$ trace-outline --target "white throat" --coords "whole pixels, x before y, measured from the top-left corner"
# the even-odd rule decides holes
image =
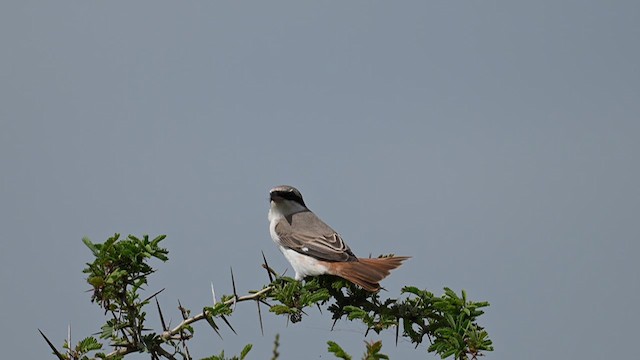
[[[271,201],[270,204],[270,208],[268,218],[271,223],[278,220],[295,213],[302,211],[307,210],[307,208],[300,204],[294,201],[284,200],[279,202]]]

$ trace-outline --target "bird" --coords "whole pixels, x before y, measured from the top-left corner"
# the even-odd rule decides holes
[[[369,292],[378,292],[381,288],[380,281],[389,275],[390,271],[400,266],[403,261],[411,258],[406,256],[394,256],[375,258],[358,258],[352,251],[339,234],[317,216],[307,207],[299,190],[290,185],[279,185],[270,190],[269,228],[271,237],[295,271],[295,279],[300,281],[309,276],[317,276],[327,274],[340,277],[358,285]]]

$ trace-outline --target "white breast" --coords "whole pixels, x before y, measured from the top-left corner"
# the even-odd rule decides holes
[[[316,276],[326,274],[328,269],[316,259],[310,256],[304,255],[293,250],[279,246],[281,251],[292,266],[295,272],[295,280],[301,280],[308,276]]]

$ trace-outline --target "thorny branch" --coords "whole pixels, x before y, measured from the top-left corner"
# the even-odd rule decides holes
[[[234,276],[231,269],[232,296],[224,296],[217,302],[212,284],[213,306],[204,308],[202,312],[194,316],[178,302],[183,321],[171,329],[166,324],[157,297],[161,290],[141,301],[139,291],[147,282],[147,277],[155,271],[147,263],[148,259],[156,258],[166,262],[168,251],[158,246],[165,236],[149,240],[148,235],[140,239],[133,236],[120,240],[118,234],[101,244],[95,244],[86,239],[82,239],[96,258],[83,272],[88,273],[87,282],[93,286],[92,300],[113,316],[102,328],[100,338],[109,339],[116,349],[108,354],[96,353],[96,357],[104,359],[121,359],[132,352],[148,352],[153,359],[165,358],[173,360],[178,353],[184,359],[191,359],[186,341],[192,338],[194,331],[191,324],[205,319],[220,337],[219,326],[214,322],[221,319],[235,333],[226,317],[232,314],[238,302],[256,301],[261,331],[263,332],[262,315],[260,303],[265,304],[272,313],[285,316],[294,323],[302,320],[306,308],[329,304],[327,308],[335,322],[340,319],[359,320],[368,327],[365,336],[372,330],[377,333],[395,327],[396,341],[400,334],[418,346],[426,337],[430,344],[427,350],[445,358],[451,356],[458,360],[475,358],[494,349],[487,333],[476,321],[488,303],[468,301],[463,289],[461,297],[447,287],[443,296],[436,296],[425,290],[409,286],[402,288],[402,298],[381,300],[378,293],[369,293],[342,279],[330,276],[321,276],[308,279],[304,283],[279,275],[270,268],[263,253],[264,267],[271,281],[267,286],[243,296],[238,296]],[[94,337],[84,338],[72,349],[69,330],[68,338],[64,346],[66,353],[59,352],[45,335],[40,332],[56,357],[61,360],[87,359],[87,354],[103,347]],[[146,313],[143,309],[151,299],[155,299],[163,332],[153,333],[145,327]],[[382,344],[378,342],[367,344],[367,353],[376,358]],[[336,344],[330,341],[329,351],[337,355],[345,352]],[[250,344],[241,352],[240,360],[244,358],[251,348]],[[223,354],[210,359],[225,359]]]
[[[174,337],[179,334],[185,329],[185,327],[193,323],[206,319],[209,314],[205,311],[204,311],[194,316],[186,318],[179,324],[172,329],[163,331],[162,335],[160,336],[163,342],[171,340],[180,340],[182,337]],[[226,305],[230,305],[236,303],[248,301],[260,301],[272,291],[274,287],[272,286],[268,286],[254,293],[239,297],[235,296],[223,302]],[[107,354],[107,358],[111,358],[128,354],[134,352],[141,350],[137,346],[131,345],[126,346]],[[159,317],[163,318],[161,312]],[[156,296],[159,292],[153,295]]]

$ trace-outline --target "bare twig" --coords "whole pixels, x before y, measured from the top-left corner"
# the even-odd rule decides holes
[[[187,326],[195,322],[200,321],[206,318],[206,314],[203,312],[192,317],[187,317],[187,313],[186,311],[179,302],[179,309],[181,310],[184,320],[178,325],[171,330],[164,331],[161,336],[162,341],[165,342],[173,339],[174,336],[178,334]],[[236,301],[240,302],[252,300],[258,300],[263,296],[273,290],[273,286],[269,286],[252,294],[238,297]],[[134,352],[139,351],[138,347],[130,344],[113,352],[107,354],[107,358],[113,357],[118,355],[122,356]],[[235,299],[230,299],[225,302],[225,304],[231,304]],[[53,346],[46,337],[45,338],[52,348],[57,352]],[[62,355],[58,355],[60,359],[64,359]]]
[[[186,355],[186,359],[192,359],[192,358],[189,351],[188,347],[185,341],[183,339],[182,343],[183,341],[183,345]]]
[[[178,300],[179,305],[179,309],[181,312],[183,319],[187,319],[188,317],[188,311],[182,306],[180,301]]]
[[[192,317],[186,318],[172,330],[163,332],[161,337],[165,341],[174,335],[180,332],[181,329],[188,325],[206,318],[206,314],[203,312]],[[242,296],[237,298],[236,302],[240,302],[252,300],[256,300],[269,293],[273,288],[272,286],[268,286],[259,291],[249,295]],[[225,304],[230,304],[234,302],[234,299],[230,299],[226,301],[225,300]]]
[[[157,304],[161,319],[163,331],[160,337],[162,342],[166,342],[179,339],[184,340],[181,334],[185,327],[193,323],[206,319],[208,314],[204,311],[190,318],[188,312],[183,306],[178,299],[178,307],[181,312],[183,318],[182,322],[170,330],[164,322],[162,314],[156,298]],[[234,297],[223,302],[227,305],[234,304],[245,301],[256,301],[258,304],[258,311],[260,312],[259,302],[266,303],[263,298],[273,290],[274,286],[268,286],[263,289],[247,295],[241,296],[236,295],[235,280],[232,271],[232,282],[234,290]],[[130,353],[140,351],[138,343],[130,343],[110,353],[105,357],[110,358],[118,356],[123,356]],[[236,332],[225,317],[220,316],[235,334]],[[164,353],[158,351],[161,355],[170,358],[174,358],[171,354],[167,353],[163,348]],[[212,294],[214,301],[214,305],[216,302],[215,295],[215,291],[212,283]],[[260,319],[261,330],[263,333],[263,325],[260,313]],[[54,351],[57,352],[53,345],[45,338]],[[61,354],[58,354],[59,359],[64,359]],[[149,299],[158,294],[158,292],[148,298]],[[187,356],[190,357],[187,349]],[[165,353],[171,356],[171,357],[166,356]],[[267,267],[268,270],[272,271]]]
[[[172,360],[177,360],[173,355],[158,345],[156,349],[157,352],[166,358]]]
[[[108,354],[107,354],[106,358],[112,358],[118,356],[123,356],[130,353],[139,351],[138,347],[133,345],[134,344],[129,344],[125,346]]]

